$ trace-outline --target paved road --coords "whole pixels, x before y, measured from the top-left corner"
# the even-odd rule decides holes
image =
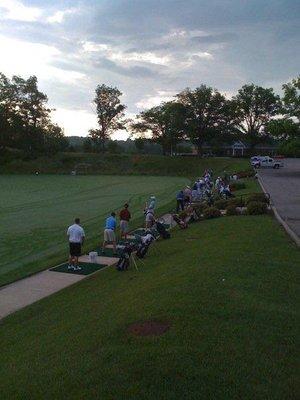
[[[296,159],[288,159],[284,160],[284,167],[278,170],[270,169],[259,169],[259,175],[266,190],[271,196],[272,203],[276,208],[281,217],[298,236],[300,239],[300,158]]]

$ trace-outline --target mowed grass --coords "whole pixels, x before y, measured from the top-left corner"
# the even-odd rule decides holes
[[[244,216],[240,217],[226,217],[192,224],[187,231],[173,230],[171,239],[157,243],[158,254],[151,252],[138,272],[133,269],[121,274],[112,268],[98,273],[71,287],[4,319],[1,325],[0,385],[1,399],[52,399],[139,399],[181,399],[248,400],[258,399],[287,400],[296,399],[297,361],[296,343],[298,314],[296,307],[298,296],[297,278],[299,274],[300,252],[271,216]],[[131,323],[147,320],[167,320],[171,325],[170,331],[159,337],[134,337],[126,330]]]
[[[107,176],[100,176],[26,175],[0,175],[1,196],[0,201],[0,229],[1,233],[0,250],[0,285],[50,266],[67,258],[68,250],[66,238],[66,229],[68,225],[72,224],[75,217],[80,217],[86,232],[87,245],[86,250],[93,244],[99,243],[102,238],[105,219],[112,210],[118,211],[125,202],[129,202],[134,219],[142,217],[142,210],[151,193],[157,196],[158,212],[173,199],[175,194],[188,180],[184,178],[168,177]]]

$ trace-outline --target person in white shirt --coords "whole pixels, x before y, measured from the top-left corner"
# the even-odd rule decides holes
[[[69,258],[69,262],[68,269],[71,270],[81,270],[81,267],[78,266],[78,258],[81,254],[81,246],[82,246],[84,242],[85,234],[84,230],[80,225],[80,219],[76,217],[75,222],[75,223],[68,228],[67,233],[68,238],[69,242],[69,247],[70,251]]]

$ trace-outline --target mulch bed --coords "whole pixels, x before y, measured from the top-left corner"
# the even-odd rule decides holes
[[[140,322],[136,323],[133,324],[128,327],[128,332],[133,335],[138,336],[160,336],[167,332],[170,328],[170,323],[165,321],[153,321],[149,320],[149,321]]]

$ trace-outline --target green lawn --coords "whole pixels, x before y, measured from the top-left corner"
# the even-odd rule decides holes
[[[4,166],[1,170],[14,172],[14,175],[0,175],[1,196],[0,201],[0,229],[1,233],[0,250],[0,286],[14,280],[64,261],[66,257],[67,250],[65,232],[76,216],[80,217],[86,230],[87,238],[85,250],[91,250],[98,242],[101,237],[105,218],[111,210],[118,210],[125,201],[130,202],[133,217],[132,226],[143,223],[142,209],[150,194],[155,194],[158,199],[158,213],[169,211],[176,192],[193,177],[201,175],[206,168],[212,168],[216,175],[226,170],[228,173],[246,169],[249,165],[247,160],[224,158],[203,159],[174,157],[84,154],[62,153],[51,159],[41,159],[25,162],[18,160]],[[70,172],[76,163],[91,162],[90,174],[119,174],[117,175],[103,175],[71,176]],[[16,175],[20,171],[29,173],[35,170],[52,173],[57,172],[68,173],[68,175]],[[135,176],[135,174],[156,175],[154,176]]]
[[[297,359],[296,339],[298,333],[296,327],[299,316],[296,308],[299,290],[296,284],[300,262],[300,252],[271,216],[226,217],[193,224],[185,231],[173,230],[171,239],[157,244],[160,254],[150,253],[139,273],[133,269],[125,273],[119,273],[112,268],[100,272],[73,286],[8,317],[1,323],[0,390],[2,400],[119,399],[152,399],[275,400],[296,399]],[[127,327],[132,323],[150,319],[168,320],[172,328],[161,337],[133,337],[127,333]]]
[[[71,224],[76,216],[80,216],[87,235],[87,248],[101,239],[105,219],[112,210],[118,210],[126,202],[130,203],[133,218],[141,218],[144,205],[150,194],[156,194],[158,201],[158,209],[166,206],[173,198],[178,189],[188,182],[186,178],[164,177],[109,176],[95,176],[33,175],[0,175],[1,196],[0,201],[0,229],[1,233],[0,250],[0,285],[65,260],[67,256],[66,233],[67,226]]]

